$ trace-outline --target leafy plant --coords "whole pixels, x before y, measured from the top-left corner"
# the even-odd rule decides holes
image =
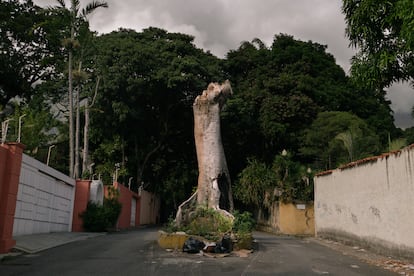
[[[265,163],[254,160],[249,160],[248,166],[243,170],[239,176],[238,184],[235,187],[235,197],[245,204],[257,207],[264,207],[268,208],[277,200],[281,200],[284,202],[291,202],[296,200],[303,201],[309,201],[313,200],[313,186],[311,172],[298,162],[294,161],[290,153],[283,151],[282,154],[276,156],[271,167]]]
[[[313,178],[311,172],[303,166],[298,162],[294,161],[289,153],[285,152],[280,155],[276,156],[272,168],[276,175],[276,189],[279,198],[278,199],[286,203],[292,202],[296,200],[301,201],[309,201],[313,200]]]
[[[412,12],[414,5],[412,1],[400,0],[391,1],[355,0],[343,0],[342,10],[345,16],[346,25],[346,34],[352,44],[358,50],[356,54],[352,59],[351,76],[361,85],[368,85],[381,90],[395,82],[400,81],[413,81],[413,61],[414,37],[412,30],[413,24],[413,16]]]
[[[108,196],[104,200],[103,205],[100,205],[91,201],[88,201],[87,208],[81,215],[83,222],[83,226],[85,230],[93,232],[99,232],[108,231],[108,229],[115,227],[122,208],[122,204],[118,201],[119,193],[115,188],[111,187],[108,190]]]
[[[399,150],[407,145],[407,140],[404,138],[398,138],[400,139],[395,139],[391,141],[389,141],[389,151],[394,151]]]
[[[263,204],[266,206],[270,206],[271,202],[264,196],[268,193],[273,189],[276,184],[276,178],[274,173],[266,164],[255,159],[249,159],[247,167],[242,171],[239,175],[238,185],[235,186],[235,197],[244,203],[255,206],[260,206]]]
[[[221,237],[223,233],[226,233],[231,231],[233,223],[231,218],[226,217],[219,212],[213,209],[204,207],[200,207],[196,209],[196,210],[190,223],[187,228],[187,231],[189,234],[202,236],[210,239],[215,240]]]
[[[172,233],[174,232],[181,231],[185,232],[185,231],[184,227],[178,227],[173,216],[171,216],[168,218],[168,222],[167,222],[164,227],[164,231],[168,233]]]
[[[235,211],[234,214],[235,220],[234,218],[233,227],[233,232],[235,232],[239,234],[248,233],[252,232],[255,226],[255,221],[252,216],[253,215],[249,212],[245,212],[241,213],[239,211]]]

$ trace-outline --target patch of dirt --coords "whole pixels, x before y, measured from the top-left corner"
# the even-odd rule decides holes
[[[233,251],[232,254],[241,258],[246,258],[250,256],[253,252],[253,250],[244,249],[240,249],[240,250]]]

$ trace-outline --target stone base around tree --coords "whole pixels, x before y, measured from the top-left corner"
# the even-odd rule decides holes
[[[184,232],[180,232],[168,233],[164,231],[160,230],[159,232],[158,239],[158,243],[161,248],[166,249],[180,250],[181,251],[185,242],[190,236]]]

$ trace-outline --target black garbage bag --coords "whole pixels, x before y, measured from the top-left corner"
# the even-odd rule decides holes
[[[230,236],[226,234],[227,235],[224,235],[220,242],[218,242],[215,248],[215,253],[231,253],[233,249],[233,243]]]
[[[183,246],[183,252],[192,253],[199,253],[205,246],[204,242],[203,242],[192,237],[189,237],[185,242]]]

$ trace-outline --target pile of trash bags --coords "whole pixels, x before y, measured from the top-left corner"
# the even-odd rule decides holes
[[[230,235],[224,235],[222,239],[219,242],[215,243],[214,242],[210,243],[206,243],[193,237],[189,237],[185,242],[183,246],[183,252],[192,253],[198,253],[201,251],[207,253],[230,253],[233,249],[233,243],[231,238]]]

